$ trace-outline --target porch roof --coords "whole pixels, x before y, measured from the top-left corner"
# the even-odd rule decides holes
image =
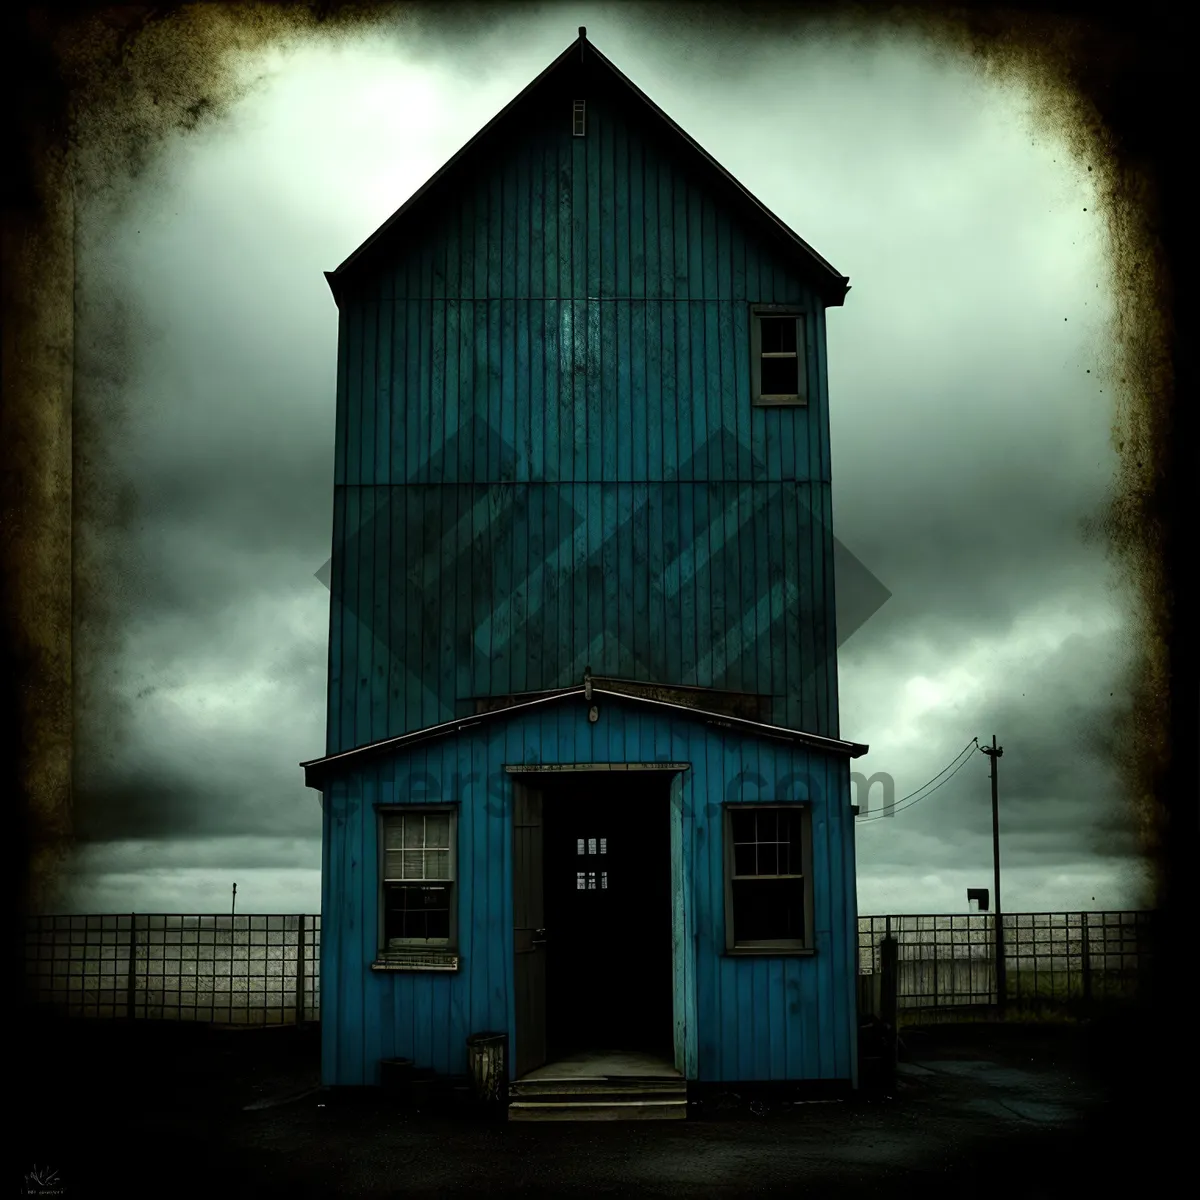
[[[578,685],[513,700],[510,704],[466,717],[452,720],[301,763],[307,786],[320,790],[330,775],[347,766],[356,766],[369,758],[440,737],[455,736],[469,729],[496,723],[529,710],[560,704],[579,696],[590,704],[598,696],[702,722],[709,725],[753,736],[790,741],[818,751],[855,758],[865,755],[869,749],[867,745],[805,732],[717,712],[691,705],[675,703],[585,681]]]

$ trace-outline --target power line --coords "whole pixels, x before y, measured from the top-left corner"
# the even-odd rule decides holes
[[[857,818],[859,824],[894,816],[896,812],[903,811],[924,799],[946,783],[969,761],[971,749],[978,748],[978,738],[973,738],[955,757],[948,766],[915,791],[897,801],[885,806],[884,810],[875,814]],[[948,771],[949,775],[935,786],[929,787]]]
[[[907,807],[906,802],[916,797],[921,800],[924,796],[920,793],[925,793],[927,788],[958,763],[960,758],[974,746],[978,746],[978,739],[974,738],[952,759],[950,764],[926,783],[908,795],[883,806],[886,811],[896,810],[901,805]],[[865,819],[875,819],[875,817],[866,817]],[[877,816],[886,814],[874,814]]]
[[[896,813],[912,807],[932,794],[951,779],[970,759],[969,753],[949,774],[946,778],[932,787],[925,785],[929,790],[920,789],[899,801],[886,807],[884,811],[861,818],[863,823],[875,820],[893,817]],[[935,775],[934,779],[939,778]]]
[[[950,780],[969,760],[969,755],[953,770],[950,775],[928,791],[905,804],[890,806],[887,811],[863,818],[868,821],[894,816],[897,812],[904,811],[930,795]]]
[[[952,768],[965,753],[970,750],[972,746],[978,744],[978,739],[974,738],[952,759],[950,764],[926,783],[907,796],[893,802],[885,807],[890,808],[903,803],[922,792],[932,783]]]

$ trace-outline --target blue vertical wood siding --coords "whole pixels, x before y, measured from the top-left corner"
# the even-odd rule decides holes
[[[512,1002],[511,780],[504,767],[521,764],[661,761],[691,764],[673,786],[674,929],[676,1034],[689,1078],[710,1081],[853,1079],[855,1070],[855,901],[848,761],[777,741],[730,736],[691,717],[668,716],[625,701],[602,700],[599,721],[590,723],[585,703],[576,698],[358,765],[331,781],[325,794],[325,896],[338,898],[323,914],[323,1080],[336,1085],[376,1084],[380,1058],[402,1056],[443,1073],[465,1071],[465,1038],[472,1032],[501,1028],[515,1038]],[[802,957],[735,957],[726,955],[721,803],[804,798],[812,805],[812,854],[815,954]],[[452,799],[460,804],[457,871],[460,968],[457,972],[370,971],[378,946],[378,804],[417,803]]]
[[[339,322],[327,753],[335,753],[473,713],[479,699],[578,684],[586,667],[597,675],[760,695],[776,725],[839,736],[824,301],[831,280],[798,274],[789,256],[642,109],[586,71],[558,75],[497,135],[474,146],[414,209],[336,282]],[[688,762],[670,781],[672,953],[676,1059],[691,1080],[856,1079],[855,851],[847,760],[630,702],[603,698],[595,725],[577,696],[344,766],[330,774],[323,795],[323,1080],[330,1084],[376,1084],[380,1059],[402,1055],[441,1072],[462,1072],[470,1032],[513,1028],[512,764]],[[814,954],[738,957],[725,954],[722,803],[792,798],[812,804]],[[378,804],[458,803],[458,971],[371,971],[379,936]],[[775,409],[752,406],[751,309],[766,302],[803,310],[807,406]],[[587,136],[571,137],[571,100],[587,99]]]
[[[472,697],[577,683],[584,669],[665,684],[698,685],[770,695],[773,721],[827,735],[838,735],[824,314],[818,295],[693,179],[656,135],[602,98],[588,97],[588,136],[571,138],[568,102],[489,154],[401,249],[386,254],[341,297],[328,748],[331,753],[459,715]],[[767,410],[750,405],[750,305],[761,301],[802,305],[807,312],[807,407]]]

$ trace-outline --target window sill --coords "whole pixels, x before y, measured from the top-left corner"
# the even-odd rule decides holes
[[[815,955],[816,951],[814,947],[740,947],[723,950],[723,956],[736,958],[745,957],[809,957]]]
[[[446,950],[424,950],[402,951],[391,950],[380,954],[370,965],[372,971],[420,971],[457,972],[460,966],[458,952]]]
[[[779,397],[758,397],[753,400],[753,406],[760,407],[807,407],[807,397],[799,396],[791,397],[781,396]]]

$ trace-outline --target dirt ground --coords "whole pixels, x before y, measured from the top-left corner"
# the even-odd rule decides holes
[[[51,1183],[40,1194],[148,1196],[200,1195],[381,1196],[413,1197],[520,1193],[532,1196],[718,1196],[776,1194],[859,1195],[1068,1196],[1083,1188],[1113,1191],[1128,1169],[1143,1173],[1159,1121],[1131,1091],[1128,1047],[1117,1053],[1111,1030],[1102,1037],[1068,1027],[1019,1029],[978,1026],[905,1031],[902,1067],[893,1087],[838,1102],[792,1104],[741,1093],[711,1093],[692,1105],[688,1121],[515,1124],[478,1120],[470,1112],[414,1111],[380,1095],[338,1096],[318,1089],[316,1030],[219,1031],[181,1025],[125,1027],[119,1022],[45,1024],[28,1032],[29,1081],[17,1094],[13,1171],[18,1188],[36,1170]]]

